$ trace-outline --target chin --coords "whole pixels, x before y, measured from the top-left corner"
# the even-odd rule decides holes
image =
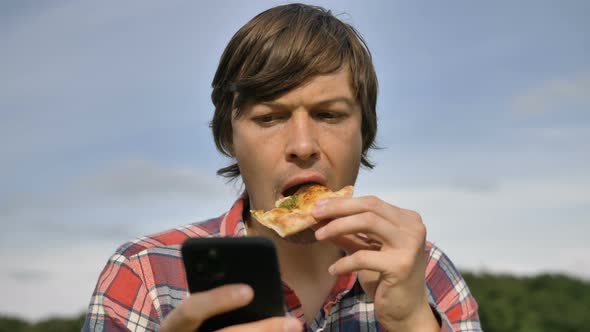
[[[290,235],[282,239],[284,240],[291,243],[298,244],[309,244],[317,242],[317,240],[315,237],[315,231],[309,228],[308,229],[301,231],[301,232]]]

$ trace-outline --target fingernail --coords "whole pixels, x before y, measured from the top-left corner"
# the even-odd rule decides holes
[[[316,239],[318,239],[318,240],[324,237],[324,234],[325,232],[323,227],[316,230],[315,235]]]
[[[315,202],[315,205],[318,206],[325,205],[328,201],[328,199],[323,198],[325,199],[320,199]]]
[[[238,287],[235,292],[235,296],[241,299],[245,299],[251,297],[252,295],[252,290],[250,286],[244,285],[242,285]]]
[[[287,332],[298,332],[302,330],[302,328],[301,323],[297,320],[293,318],[291,318],[287,320],[284,325],[284,331]]]
[[[322,213],[325,209],[325,206],[323,205],[317,205],[317,202],[316,205],[313,210],[313,214],[317,215]]]
[[[328,269],[328,271],[330,275],[334,275],[334,267],[332,264]]]

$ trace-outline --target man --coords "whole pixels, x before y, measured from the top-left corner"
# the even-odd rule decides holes
[[[246,189],[243,195],[224,216],[136,240],[119,248],[102,272],[89,308],[84,330],[99,331],[194,331],[205,318],[246,305],[253,297],[252,289],[244,285],[228,285],[202,293],[188,294],[179,249],[181,243],[189,237],[210,236],[266,236],[276,245],[289,315],[231,327],[225,331],[324,331],[480,331],[477,305],[459,273],[445,255],[426,239],[426,228],[416,212],[397,207],[376,197],[332,198],[317,202],[313,216],[322,223],[285,240],[250,216],[250,209],[268,210],[292,188],[304,183],[319,183],[336,190],[355,183],[360,165],[373,168],[366,154],[374,145],[377,125],[375,109],[377,93],[377,81],[369,51],[356,31],[321,8],[298,3],[272,8],[258,15],[238,31],[225,49],[213,82],[212,99],[216,110],[211,124],[217,148],[236,162],[217,173],[232,178],[241,177]]]

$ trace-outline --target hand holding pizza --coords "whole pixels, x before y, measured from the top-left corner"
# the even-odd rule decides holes
[[[357,271],[359,280],[366,293],[373,299],[378,320],[390,331],[427,331],[440,329],[428,303],[425,281],[425,258],[424,251],[426,235],[426,229],[418,213],[391,205],[373,196],[354,198],[330,198],[317,201],[312,214],[317,220],[331,220],[315,231],[317,240],[330,240],[344,249],[348,255],[336,261],[330,268],[329,273],[337,275]]]

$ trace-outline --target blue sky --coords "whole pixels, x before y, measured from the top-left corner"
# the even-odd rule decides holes
[[[217,178],[214,171],[228,162],[216,152],[207,125],[211,117],[210,84],[223,48],[237,29],[259,12],[283,1],[218,1],[209,4],[193,1],[133,1],[122,2],[32,1],[5,1],[0,4],[0,147],[0,220],[3,230],[0,236],[0,292],[12,300],[0,303],[0,311],[37,319],[52,314],[70,314],[85,310],[97,277],[109,256],[124,240],[221,214],[231,205],[240,187]],[[429,239],[442,247],[459,267],[477,271],[486,270],[524,274],[555,270],[590,279],[590,249],[585,236],[590,233],[590,49],[590,4],[585,1],[501,1],[485,3],[468,1],[427,2],[411,1],[316,1],[359,29],[372,51],[380,81],[378,142],[384,149],[370,154],[378,165],[375,170],[362,172],[356,187],[357,195],[374,194],[398,206],[420,211],[429,230]]]

